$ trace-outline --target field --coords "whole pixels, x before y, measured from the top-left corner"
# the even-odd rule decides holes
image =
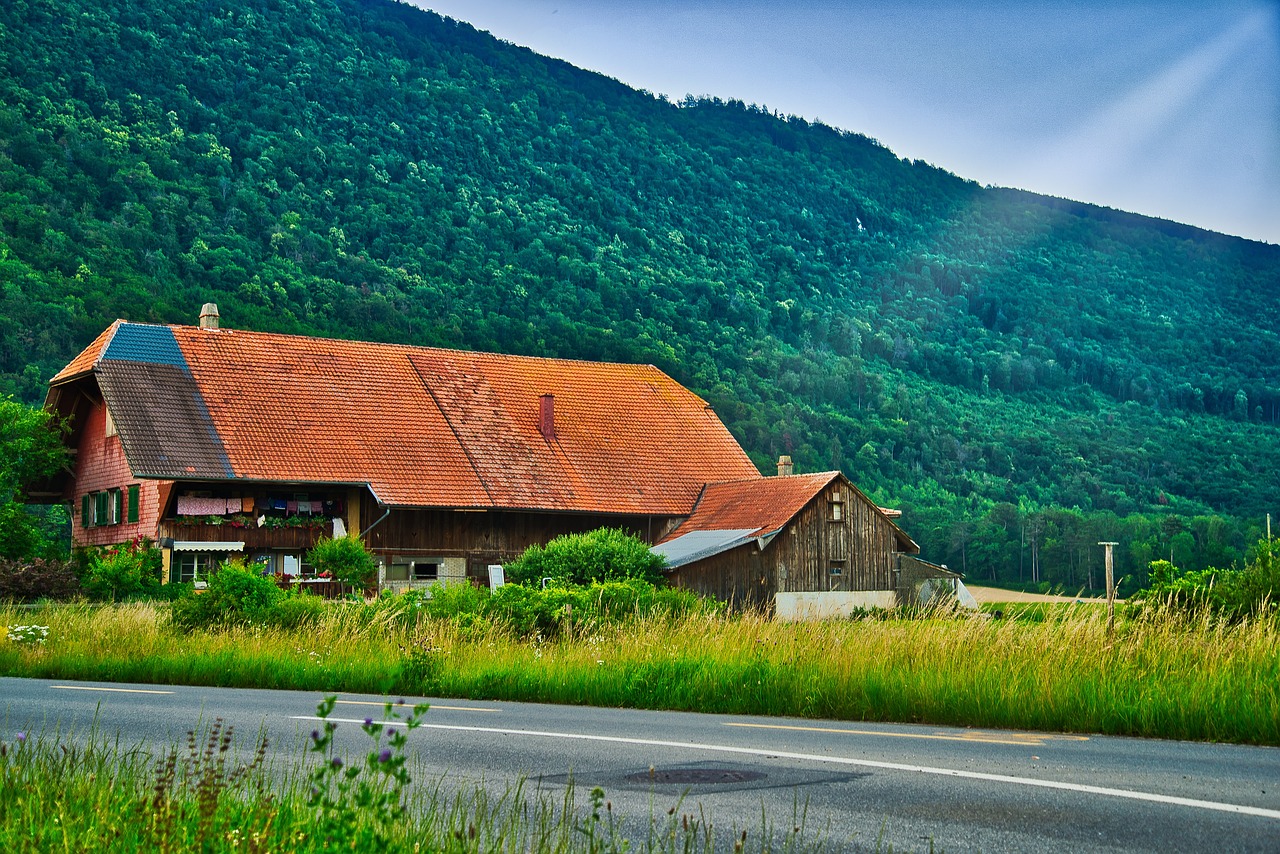
[[[521,634],[495,621],[429,618],[392,598],[369,604],[341,603],[324,608],[316,622],[290,630],[255,625],[182,634],[167,625],[165,604],[70,605],[31,610],[0,606],[0,627],[34,624],[48,628],[47,640],[0,639],[0,675],[380,693],[858,720],[877,720],[1280,745],[1280,632],[1274,619],[1230,623],[1121,609],[1113,639],[1106,635],[1105,609],[1093,604],[1024,606],[1007,610],[1004,620],[985,615],[894,618],[878,614],[855,620],[786,624],[751,615],[648,616],[568,625],[553,637]]]

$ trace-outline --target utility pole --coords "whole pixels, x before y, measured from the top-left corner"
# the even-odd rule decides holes
[[[1113,542],[1098,542],[1104,547],[1105,571],[1108,615],[1107,622],[1107,636],[1109,640],[1114,636],[1114,606],[1115,592],[1113,562],[1113,547],[1119,543]]]

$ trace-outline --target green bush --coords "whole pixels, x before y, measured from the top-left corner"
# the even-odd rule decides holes
[[[653,553],[643,541],[619,529],[602,528],[588,533],[565,535],[555,538],[545,546],[531,546],[517,559],[505,566],[507,579],[516,583],[538,585],[544,577],[558,582],[579,585],[625,579],[638,579],[657,586],[663,583],[662,569],[665,563],[663,558]]]
[[[377,562],[359,537],[350,534],[339,538],[321,537],[308,554],[308,561],[315,567],[317,574],[325,574],[343,583],[363,589],[369,586],[377,577]]]
[[[1158,560],[1150,564],[1150,586],[1134,597],[1141,602],[1158,602],[1185,611],[1205,609],[1232,620],[1274,612],[1280,599],[1280,541],[1270,542],[1262,541],[1255,546],[1246,565],[1242,568],[1183,571],[1168,561]]]
[[[207,588],[175,600],[170,609],[170,623],[179,630],[187,633],[196,630],[250,624],[276,624],[280,614],[279,605],[286,595],[271,579],[236,562],[228,562],[211,573]]]
[[[85,555],[84,572],[82,585],[86,593],[93,599],[118,602],[133,597],[155,595],[161,586],[161,573],[162,563],[160,551],[145,541],[90,551]]]

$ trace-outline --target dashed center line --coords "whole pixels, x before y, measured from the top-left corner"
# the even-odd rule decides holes
[[[170,695],[176,693],[172,691],[158,690],[113,688],[105,687],[58,685],[49,685],[49,689],[106,692],[161,695]]]

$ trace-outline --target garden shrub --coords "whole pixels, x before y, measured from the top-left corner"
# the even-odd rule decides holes
[[[246,569],[242,563],[233,561],[224,564],[210,575],[207,589],[175,600],[171,606],[170,623],[183,632],[253,623],[275,625],[282,614],[278,605],[287,596],[272,580],[256,571]]]
[[[150,541],[138,541],[125,545],[108,547],[89,551],[85,556],[84,572],[81,583],[86,593],[93,599],[117,602],[133,597],[154,595],[161,586],[161,574],[162,562],[160,551],[151,546]]]
[[[315,568],[316,572],[361,589],[368,587],[377,578],[377,563],[359,536],[349,534],[340,538],[321,537],[308,554],[308,560]]]
[[[72,568],[64,561],[39,559],[31,560],[14,560],[0,559],[0,601],[11,600],[19,602],[30,602],[43,599],[67,600],[75,597],[81,593],[80,582]]]
[[[657,586],[663,583],[662,567],[666,564],[662,557],[653,553],[643,541],[619,529],[601,528],[587,533],[565,535],[555,538],[545,546],[533,546],[505,567],[506,577],[513,582],[538,586],[544,577],[558,582],[580,585],[613,580],[638,579]]]

